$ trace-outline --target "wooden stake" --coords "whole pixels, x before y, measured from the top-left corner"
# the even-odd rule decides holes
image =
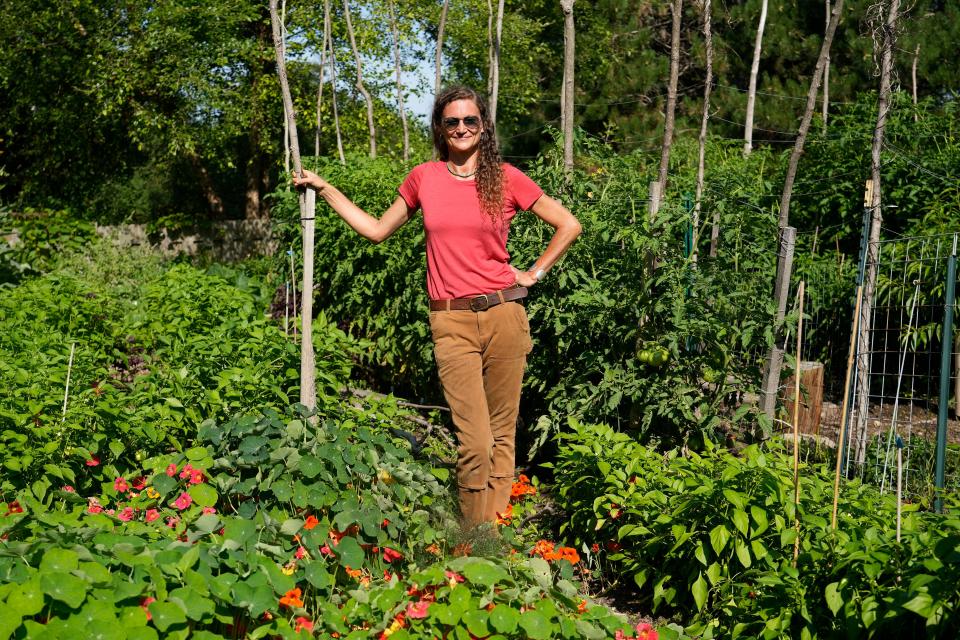
[[[896,438],[897,458],[897,501],[896,524],[896,539],[899,544],[901,538],[901,525],[902,503],[902,457],[903,441],[898,434]]]
[[[837,526],[837,517],[839,490],[841,460],[846,434],[846,418],[849,401],[849,389],[855,353],[855,348],[857,337],[857,323],[860,311],[863,293],[863,288],[861,284],[857,289],[857,294],[852,323],[849,351],[844,386],[844,392],[840,417],[840,427],[837,439],[837,456],[835,472],[834,492],[831,525],[835,530]]]
[[[61,423],[65,422],[65,418],[67,407],[70,383],[73,360],[74,360],[75,348],[76,343],[74,341],[71,345],[71,349],[68,364],[68,368],[66,380]]]
[[[798,301],[799,311],[797,329],[795,373],[793,424],[794,491],[795,521],[795,527],[797,534],[794,545],[793,566],[796,567],[799,554],[800,537],[799,508],[799,412],[800,402],[801,354],[803,331],[803,318],[805,282],[801,280],[798,291]]]

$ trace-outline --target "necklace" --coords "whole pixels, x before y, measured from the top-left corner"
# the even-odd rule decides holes
[[[459,178],[468,178],[474,176],[476,172],[476,169],[470,173],[462,174],[455,172],[451,167],[449,162],[447,161],[446,166],[450,174]]]

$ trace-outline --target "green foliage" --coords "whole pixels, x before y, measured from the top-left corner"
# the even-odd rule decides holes
[[[915,505],[904,505],[903,542],[897,542],[893,529],[895,509],[891,499],[858,482],[846,482],[839,499],[838,528],[830,528],[833,487],[832,469],[827,466],[800,466],[799,509],[794,504],[792,461],[785,451],[752,445],[736,454],[710,447],[700,455],[660,454],[609,428],[571,423],[571,432],[563,435],[554,470],[558,491],[571,517],[562,530],[576,544],[606,546],[608,562],[634,580],[644,601],[654,608],[694,622],[685,631],[705,637],[883,637],[895,633],[951,638],[960,626],[956,613],[960,596],[955,548],[960,541],[956,517],[919,512]],[[794,545],[799,541],[799,559],[793,562]]]

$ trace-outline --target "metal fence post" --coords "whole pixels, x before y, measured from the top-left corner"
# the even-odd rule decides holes
[[[939,513],[943,513],[943,493],[945,482],[945,464],[947,441],[947,424],[953,337],[953,310],[955,302],[956,267],[958,237],[955,233],[953,240],[953,246],[951,254],[948,259],[947,278],[945,289],[945,303],[942,339],[939,404],[937,430],[935,478],[935,510]]]

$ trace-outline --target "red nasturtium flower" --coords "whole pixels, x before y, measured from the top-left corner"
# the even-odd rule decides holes
[[[23,509],[17,500],[7,503],[7,516],[15,514],[23,513]]]
[[[183,510],[188,508],[192,504],[193,500],[191,496],[188,493],[184,492],[175,500],[174,504],[179,510]]]
[[[422,600],[416,603],[410,603],[406,610],[406,616],[412,619],[422,619],[427,616],[430,603],[426,601]]]
[[[295,632],[300,632],[301,630],[305,630],[309,632],[312,632],[314,628],[314,623],[308,618],[302,616],[295,618]]]
[[[145,521],[149,523],[154,521],[160,518],[160,512],[156,509],[147,509],[145,513]]]
[[[179,475],[180,479],[185,479],[190,477],[194,469],[188,462],[181,471]]]
[[[132,488],[138,491],[141,491],[146,488],[146,482],[147,480],[145,476],[140,476],[132,480],[131,484]]]
[[[203,483],[205,478],[204,474],[201,470],[197,469],[192,469],[190,476],[189,484],[198,484]]]
[[[319,524],[319,520],[314,516],[310,515],[306,520],[303,528],[307,530],[311,530]]]
[[[124,508],[121,512],[117,514],[118,519],[122,521],[129,521],[133,519],[135,515],[133,508],[128,506]]]
[[[91,456],[91,458],[85,461],[86,466],[95,467],[93,466],[97,466],[101,463],[99,458],[95,456]]]
[[[152,619],[152,615],[149,610],[149,604],[157,600],[151,596],[147,596],[141,600],[140,606],[145,613],[148,621]]]
[[[174,463],[170,463],[167,468],[166,470],[166,474],[170,477],[174,477],[177,473],[177,467]]]
[[[658,640],[658,633],[650,624],[641,622],[636,626],[637,640]]]
[[[599,553],[600,549],[600,548],[599,544],[595,542],[591,546],[591,552],[594,553]]]
[[[385,562],[390,563],[402,559],[403,555],[399,552],[395,550],[389,548],[383,547],[383,558]]]
[[[305,606],[301,598],[302,592],[300,588],[294,588],[294,589],[287,591],[286,594],[279,599],[279,605],[292,608]]]
[[[119,477],[115,479],[113,486],[114,486],[115,491],[122,493],[125,492],[130,488],[127,482],[123,477]]]

